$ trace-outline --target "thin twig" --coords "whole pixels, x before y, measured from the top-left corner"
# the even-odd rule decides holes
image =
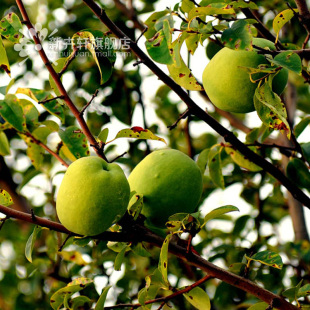
[[[59,78],[63,77],[62,76],[68,68],[71,63],[75,58],[78,51],[78,48],[75,46],[73,46],[73,51],[67,60],[64,66],[58,74]]]
[[[200,285],[213,277],[209,275],[207,275],[202,278],[196,282],[188,286],[183,289],[177,291],[170,295],[146,301],[145,304],[146,305],[161,302],[164,304],[168,302],[170,300],[185,293],[189,292],[194,288]],[[142,306],[139,302],[135,304],[117,304],[119,305],[105,307],[105,309],[112,309],[119,308],[132,307],[133,309]]]
[[[125,152],[120,155],[119,155],[109,162],[111,163],[115,162],[117,160],[127,154],[127,151]]]
[[[186,109],[186,111],[184,111],[172,125],[166,127],[170,130],[173,130],[181,120],[187,118],[190,113],[189,109]]]
[[[96,96],[97,96],[99,92],[98,88],[92,96],[89,102],[84,106],[80,112],[80,116],[84,116],[83,115],[85,111],[90,105]]]
[[[53,98],[40,101],[38,101],[38,104],[43,104],[44,105],[46,103],[59,99],[64,99],[64,96],[56,96],[58,97],[53,97]]]
[[[70,166],[57,154],[57,153],[52,150],[45,144],[39,140],[34,137],[30,132],[25,132],[21,134],[23,134],[30,138],[33,141],[29,141],[36,144],[40,146],[53,156],[59,161],[66,167]]]

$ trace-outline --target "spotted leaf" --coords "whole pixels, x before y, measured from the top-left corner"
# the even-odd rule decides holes
[[[250,257],[246,256],[245,256],[249,263],[251,261],[256,261],[268,266],[279,269],[282,269],[283,265],[282,259],[280,255],[278,253],[266,250],[267,251],[262,251],[257,253]]]
[[[13,200],[9,193],[5,190],[4,189],[0,189],[0,205],[5,206],[9,206],[13,204]]]

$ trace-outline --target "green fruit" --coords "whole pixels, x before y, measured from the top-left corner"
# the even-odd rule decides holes
[[[190,213],[194,212],[200,199],[202,192],[202,176],[200,170],[194,161],[189,157],[180,151],[171,149],[156,150],[150,154],[141,161],[134,169],[131,173],[128,179],[131,191],[136,191],[137,194],[142,194],[144,203],[142,213],[147,219],[147,223],[163,228],[165,223],[171,215],[182,212],[186,213]]]
[[[253,99],[256,88],[258,84],[250,81],[249,73],[239,67],[251,67],[255,68],[259,65],[269,63],[263,55],[258,54],[254,51],[239,51],[230,49],[225,47],[218,52],[210,61],[207,65],[203,73],[203,85],[206,92],[212,103],[218,108],[229,112],[240,113],[247,113],[255,110]],[[286,85],[288,77],[288,70],[282,69],[275,77],[273,81],[273,90],[279,95],[282,93]],[[266,39],[254,38],[252,44],[263,48],[267,47],[271,49],[275,49],[274,44]],[[255,79],[262,77],[265,74],[256,74]]]
[[[91,156],[81,158],[73,162],[67,170],[60,186],[56,202],[56,208],[58,217],[61,223],[69,230],[77,234],[93,236],[102,233],[107,229],[126,212],[130,193],[129,185],[123,170],[116,164],[112,163],[110,164],[98,157]]]

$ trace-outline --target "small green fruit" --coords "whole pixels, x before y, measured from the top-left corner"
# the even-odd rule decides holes
[[[134,169],[131,173],[128,179],[130,185],[131,191],[136,191],[137,194],[142,194],[144,203],[142,214],[145,215],[149,224],[159,227],[164,227],[165,223],[171,215],[182,212],[186,213],[190,213],[194,212],[201,197],[203,184],[200,170],[194,161],[189,157],[180,151],[171,149],[156,150],[150,154],[141,161]]]
[[[56,202],[56,209],[59,220],[67,229],[77,234],[93,236],[102,233],[107,229],[126,212],[129,200],[130,191],[128,182],[122,169],[116,164],[112,163],[110,164],[98,157],[91,156],[81,158],[73,162],[67,170],[60,186]]]
[[[269,63],[263,55],[258,54],[254,51],[239,51],[230,49],[225,47],[218,52],[210,61],[207,65],[203,73],[203,85],[206,92],[212,103],[218,108],[229,112],[240,113],[247,113],[255,110],[253,99],[256,87],[258,86],[258,83],[252,83],[249,77],[249,73],[239,67],[251,67],[255,68],[259,65]],[[275,77],[273,81],[273,90],[279,95],[282,93],[286,85],[288,77],[288,70],[282,69]],[[266,48],[275,49],[274,44],[270,41],[259,38],[253,38],[253,44],[262,48]],[[254,79],[260,78],[265,74],[257,74]]]

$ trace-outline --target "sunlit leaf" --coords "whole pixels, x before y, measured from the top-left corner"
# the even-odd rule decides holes
[[[303,280],[301,280],[297,285],[288,289],[287,289],[283,292],[282,293],[283,296],[289,299],[290,302],[294,302],[293,301],[298,299],[298,293],[301,287]]]
[[[255,304],[248,308],[247,310],[265,310],[267,309],[269,305],[268,304],[264,302],[260,302],[260,303]]]
[[[291,133],[290,131],[290,127],[287,120],[287,115],[286,108],[281,99],[277,94],[272,91],[271,83],[273,79],[269,79],[268,81],[264,83],[260,86],[256,88],[254,98],[254,105],[258,115],[264,124],[274,129],[279,130],[284,133],[290,138]]]
[[[36,169],[39,171],[43,163],[45,150],[39,145],[37,143],[32,137],[22,135],[23,140],[26,142],[27,146],[27,151],[26,149],[27,155],[30,158],[31,162]]]
[[[99,140],[104,143],[106,142],[108,136],[109,130],[108,128],[105,128],[99,133],[98,138]]]
[[[157,31],[155,28],[155,26],[156,22],[169,13],[169,10],[162,10],[164,11],[160,11],[152,13],[144,23],[148,28],[144,35],[146,38],[147,39],[151,39],[155,35]]]
[[[209,212],[204,218],[204,222],[202,226],[203,226],[209,221],[212,219],[217,218],[227,213],[235,211],[239,211],[240,210],[236,207],[231,205],[227,205],[215,209]]]
[[[53,97],[49,92],[42,90],[31,88],[18,88],[16,92],[17,93],[25,94],[26,95],[31,98],[37,102],[52,99]],[[59,118],[63,124],[65,118],[64,111],[62,105],[57,101],[61,99],[54,99],[56,100],[49,101],[41,105],[44,109],[45,109],[51,114]]]
[[[185,12],[186,13],[190,12],[194,7],[195,9],[195,5],[193,1],[189,0],[183,0],[181,6],[181,11]]]
[[[201,288],[197,286],[188,292],[183,294],[183,295],[189,303],[199,310],[210,310],[211,308],[210,299],[206,292]]]
[[[221,38],[224,45],[225,46],[232,49],[237,50],[249,50],[247,51],[253,50],[252,41],[251,25],[246,22],[248,21],[244,20],[239,20],[234,22],[231,28],[224,30],[224,31]]]
[[[115,139],[122,138],[126,138],[145,139],[161,141],[165,143],[166,143],[164,139],[157,136],[153,134],[150,130],[146,129],[144,129],[141,127],[136,126],[128,129],[124,129],[118,132],[115,138],[111,141],[110,142],[114,141]]]
[[[10,145],[6,135],[3,131],[0,131],[0,155],[3,156],[10,155],[11,153],[10,149]]]
[[[250,257],[246,256],[246,259],[249,261],[256,261],[261,263],[262,264],[279,269],[282,269],[283,265],[282,259],[280,255],[278,253],[266,250],[267,251],[262,251],[257,253]]]
[[[301,289],[298,290],[298,297],[305,297],[310,295],[310,284],[308,283],[303,286],[299,288]]]
[[[292,9],[289,8],[281,12],[274,18],[273,23],[273,28],[276,34],[276,42],[278,39],[280,30],[281,30],[283,26],[293,18],[294,14],[293,10],[298,14],[298,9]]]
[[[228,5],[224,3],[214,3],[210,4],[205,7],[196,7],[191,10],[188,15],[188,17],[190,20],[197,16],[204,16],[218,14],[224,15],[229,14],[234,14],[235,12],[233,8]]]
[[[19,18],[15,13],[11,12],[10,13],[3,17],[0,21],[0,36],[2,35],[3,36],[7,39],[14,43],[20,42],[19,41],[22,36],[23,36],[21,32],[22,26],[21,22]]]
[[[0,68],[4,70],[10,77],[11,75],[11,71],[7,55],[1,36],[0,37]]]
[[[0,114],[4,120],[6,120],[12,127],[21,132],[25,129],[26,125],[25,117],[24,116],[23,109],[18,98],[15,95],[11,94],[7,94],[4,99],[5,100],[0,100]]]
[[[104,309],[104,305],[107,297],[108,292],[112,286],[110,285],[108,286],[107,286],[103,289],[101,294],[97,302],[94,310],[100,310]]]
[[[204,149],[199,155],[197,160],[197,164],[200,169],[203,175],[205,172],[206,168],[208,161],[208,160],[210,149],[208,148],[209,149]]]
[[[156,33],[153,37],[148,39],[145,43],[146,48],[149,54],[153,60],[159,63],[164,64],[172,64],[173,62],[173,57],[171,53],[172,48],[171,44],[172,36],[170,30],[169,22],[165,20],[163,24],[163,29],[162,29]]]
[[[263,169],[261,167],[255,164],[251,161],[245,156],[237,150],[231,147],[225,146],[225,150],[230,156],[235,163],[241,167],[242,167],[250,171],[254,171],[255,172],[260,171]],[[248,147],[253,151],[257,151],[257,148],[255,147],[250,147],[252,146]]]
[[[4,189],[0,189],[0,205],[5,206],[5,207],[9,206],[13,204],[13,200],[9,193],[5,190]]]
[[[42,227],[40,226],[35,226],[35,227],[32,233],[29,237],[26,244],[25,251],[25,255],[27,259],[31,264],[32,262],[32,253],[34,248],[35,242],[37,239],[39,233],[42,229]]]
[[[59,135],[65,145],[73,155],[76,159],[90,155],[89,154],[89,149],[88,145],[87,140],[83,132],[76,126],[70,126],[65,129],[66,130],[61,130],[59,131]]]
[[[58,253],[63,259],[63,260],[75,263],[75,264],[83,266],[87,264],[85,260],[83,259],[82,254],[78,251],[62,251]]]
[[[168,250],[170,239],[172,238],[172,234],[170,234],[166,236],[166,237],[161,248],[159,261],[158,268],[158,269],[162,275],[164,282],[168,284]]]
[[[138,244],[132,246],[132,249],[134,253],[140,256],[145,257],[151,257],[152,255],[146,248],[143,242],[141,242],[137,243]]]

